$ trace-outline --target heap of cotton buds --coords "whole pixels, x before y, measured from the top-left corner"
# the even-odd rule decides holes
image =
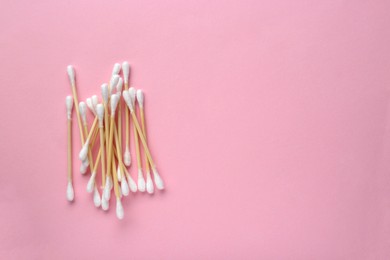
[[[164,190],[164,184],[158,172],[147,142],[145,120],[144,101],[145,97],[143,91],[129,86],[129,74],[130,68],[128,62],[123,62],[122,67],[118,62],[114,65],[109,84],[101,84],[101,90],[102,104],[96,94],[84,102],[78,102],[75,72],[73,66],[69,65],[67,69],[72,91],[72,96],[67,96],[66,101],[68,128],[68,150],[67,197],[68,201],[73,201],[75,196],[73,185],[72,160],[72,116],[73,106],[75,107],[82,147],[79,152],[80,166],[80,173],[86,176],[89,168],[90,175],[86,189],[88,193],[93,193],[93,201],[96,207],[100,207],[104,210],[109,210],[109,201],[113,191],[116,201],[116,214],[119,220],[124,218],[124,211],[121,200],[123,196],[128,196],[130,192],[146,191],[150,194],[154,193],[153,177],[157,189]],[[128,169],[132,164],[130,149],[130,124],[133,124],[133,138],[136,152],[137,182],[130,175]],[[95,119],[89,128],[87,120],[88,108]],[[122,111],[122,103],[126,103],[125,110]],[[118,75],[122,69],[123,78]],[[96,183],[101,180],[100,188]],[[122,124],[124,120],[125,126],[123,131]],[[96,156],[92,151],[97,151]],[[143,169],[145,170],[145,181]],[[94,149],[98,144],[99,148]],[[141,154],[141,146],[143,151]]]

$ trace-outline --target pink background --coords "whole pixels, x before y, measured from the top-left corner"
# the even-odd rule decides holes
[[[20,1],[2,0],[0,12],[0,82],[2,87],[0,117],[0,164],[2,168],[0,178],[0,259],[390,259],[390,28],[390,1],[308,1],[209,1],[202,0],[180,1]],[[87,178],[78,173],[79,164],[74,151],[76,202],[70,205],[65,199],[66,177],[66,127],[65,96],[71,93],[65,68],[70,63],[76,67],[79,96],[83,99],[99,92],[100,84],[108,80],[113,63],[129,60],[133,68],[132,85],[145,91],[151,148],[167,189],[154,195],[136,194],[124,200],[125,220],[116,220],[113,203],[108,213],[96,209],[85,189]],[[78,125],[74,124],[74,146],[79,148]]]

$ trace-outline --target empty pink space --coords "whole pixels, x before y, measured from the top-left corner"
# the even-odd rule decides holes
[[[49,1],[3,0],[0,9],[0,119],[0,208],[0,259],[355,259],[390,259],[390,15],[390,2],[384,0],[286,1],[121,1]],[[128,60],[131,66],[131,85],[144,90],[146,97],[146,115],[151,149],[167,189],[152,195],[137,193],[124,200],[125,218],[117,221],[113,202],[108,213],[95,208],[90,195],[85,190],[88,178],[80,175],[77,155],[80,144],[75,114],[73,129],[75,203],[66,202],[66,121],[65,96],[71,93],[66,71],[67,64],[75,65],[80,100],[100,92],[100,84],[108,81],[113,63]]]

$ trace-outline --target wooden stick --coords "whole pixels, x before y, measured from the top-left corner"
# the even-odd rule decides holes
[[[109,119],[110,121],[108,110],[108,104],[104,103],[105,114],[104,115],[104,130],[105,134],[106,148],[106,154],[108,155],[109,153],[109,148],[108,144],[109,142]],[[108,165],[108,157],[107,158],[107,163]],[[107,170],[109,166],[107,165]]]
[[[125,150],[124,155],[125,155],[124,159],[127,166],[130,166],[131,162],[130,147],[130,123],[129,112],[125,107]],[[128,91],[129,87],[129,81],[130,67],[129,63],[126,61],[122,63],[123,80],[124,78],[125,91]]]
[[[117,133],[119,140],[119,147],[121,151],[122,149],[122,118],[121,114],[122,110],[122,104],[121,99],[122,101],[121,97],[119,100],[118,107],[118,122]]]
[[[147,144],[144,136],[141,129],[134,111],[130,111],[131,117],[132,115],[133,122],[137,131],[138,135],[140,138],[143,145],[144,150],[152,168],[156,168],[156,166],[153,160],[151,155]]]
[[[116,125],[114,124],[115,135],[116,151],[117,155],[118,153],[117,159],[120,167],[122,171],[121,170],[121,175],[122,179],[125,178],[123,168],[122,151],[120,147],[120,142]]]
[[[96,116],[91,127],[88,135],[86,139],[87,140],[92,141],[91,139],[95,132],[96,128],[98,124],[97,125],[98,121],[98,119]]]
[[[95,130],[92,138],[91,145],[91,149],[94,147],[95,143],[96,140],[99,134],[99,128],[95,128]]]
[[[112,160],[112,172],[114,187],[115,194],[118,200],[119,199],[120,199],[119,187],[118,182],[116,171],[116,169],[115,160]]]
[[[142,108],[140,105],[140,111],[141,123],[142,129],[145,139],[146,143],[147,141],[146,126],[145,122],[144,109],[143,105]],[[144,150],[145,164],[146,172],[150,177],[150,167],[149,162],[146,155],[146,153]]]
[[[72,181],[72,117],[73,99],[71,96],[67,96],[66,99],[67,119],[67,133],[68,131],[67,137],[68,145],[67,143],[68,150],[67,154],[68,160],[68,172],[67,177],[68,181],[66,194],[67,196],[67,200],[69,201],[73,201],[74,199],[74,191]]]
[[[97,169],[99,162],[103,162],[105,160],[101,160],[102,157],[101,154],[104,153],[104,149],[100,148],[99,147],[98,155],[97,153],[95,164],[93,168],[93,172],[96,172],[97,170]]]
[[[134,136],[135,145],[136,153],[137,167],[138,169],[142,168],[141,162],[140,151],[138,136],[135,124],[133,124]]]
[[[110,177],[111,172],[112,154],[112,149],[113,143],[112,145],[113,137],[113,129],[115,121],[114,122],[114,117],[111,117],[110,120],[110,126],[109,141],[107,145],[108,146],[108,150],[107,161],[108,159],[107,166],[107,175],[109,175]],[[115,177],[116,179],[116,176]]]
[[[68,143],[68,154],[67,152],[68,158],[68,182],[72,182],[72,122],[71,118],[68,117],[67,123],[68,129],[67,128],[68,133],[67,137]]]
[[[99,127],[100,137],[100,143],[101,159],[101,163],[102,181],[102,186],[105,187],[106,172],[106,168],[105,163],[106,163],[105,158],[105,152],[104,135],[104,127]]]
[[[129,119],[130,121],[129,114],[129,110],[127,109],[125,109],[125,139],[126,149],[129,150],[130,148],[130,124]],[[128,90],[129,87],[127,82],[125,82],[125,90]]]
[[[91,149],[88,149],[88,158],[90,165],[90,167],[91,171],[94,167],[93,159],[92,154],[92,153]],[[88,127],[86,122],[83,122],[84,134],[84,136],[88,136]],[[93,172],[92,170],[91,175]],[[90,147],[92,147],[91,144]],[[91,130],[92,132],[92,129]]]

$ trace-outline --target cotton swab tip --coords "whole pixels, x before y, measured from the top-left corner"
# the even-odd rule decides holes
[[[116,214],[118,219],[120,219],[120,220],[124,218],[124,210],[121,202],[120,199],[117,199],[116,210]]]
[[[108,85],[105,83],[101,85],[101,90],[103,102],[106,104],[108,103],[108,98],[109,96]]]
[[[143,176],[142,169],[138,169],[138,189],[140,192],[144,192],[145,190],[145,181]]]
[[[84,102],[80,102],[79,105],[79,109],[80,115],[82,118],[83,124],[85,124],[86,126],[87,122],[86,116],[87,112],[87,107],[85,103]]]
[[[104,111],[104,106],[102,104],[98,104],[96,108],[96,110],[99,122],[99,127],[103,127]]]
[[[73,66],[71,65],[70,64],[67,68],[67,70],[68,76],[72,86],[75,86],[75,71]]]
[[[126,61],[122,63],[122,68],[124,79],[125,84],[128,84],[130,69],[129,63]]]
[[[103,195],[106,200],[109,201],[111,196],[111,191],[110,186],[108,182],[106,182],[106,184],[103,190]]]
[[[109,209],[109,201],[105,198],[104,194],[101,199],[101,205],[103,210],[106,211]]]
[[[85,165],[83,162],[80,166],[80,172],[81,174],[85,174],[87,170],[88,166],[89,165]]]
[[[119,74],[119,73],[121,69],[121,65],[119,63],[115,63],[113,67],[112,74],[112,76]]]
[[[108,186],[110,190],[113,188],[113,182],[111,177],[109,176],[107,176],[106,181],[107,184],[108,182]]]
[[[126,91],[123,91],[122,95],[124,99],[126,104],[132,113],[134,111],[134,107],[132,102],[131,99],[129,92],[130,91],[124,90]]]
[[[89,144],[89,140],[87,140],[83,146],[79,154],[79,159],[82,161],[86,159],[88,152]]]
[[[73,104],[73,97],[71,96],[67,96],[66,99],[66,103],[67,115],[68,119],[71,119]]]
[[[133,180],[129,174],[126,174],[128,182],[130,189],[133,193],[137,192],[137,186],[134,180]]]
[[[97,207],[97,208],[101,206],[101,200],[100,195],[96,186],[95,185],[94,191],[94,195],[93,199],[95,207]]]
[[[114,94],[112,95],[111,96],[111,116],[115,116],[115,111],[118,104],[119,99],[118,95]]]
[[[136,92],[136,96],[138,104],[139,104],[140,108],[143,108],[144,104],[144,94],[142,90],[140,89],[139,88]]]
[[[154,192],[154,188],[152,179],[150,175],[150,172],[148,172],[147,175],[146,185],[146,189],[149,194],[153,194]]]
[[[134,88],[133,87],[129,88],[129,93],[133,107],[135,106],[136,92],[138,91]]]
[[[86,101],[87,106],[91,112],[95,115],[96,115],[96,113],[94,107],[92,103],[92,99],[91,98],[87,98]]]
[[[89,180],[87,184],[87,191],[88,193],[92,193],[94,189],[95,183],[96,172],[93,172],[91,175]]]
[[[127,146],[124,154],[124,163],[128,168],[131,164],[131,155],[129,150],[129,146],[128,148]]]
[[[125,181],[127,180],[123,180],[121,183],[121,189],[122,193],[124,196],[128,196],[129,194],[129,187],[127,182]]]
[[[99,99],[98,101],[98,96],[97,95],[93,95],[92,98],[92,105],[94,109],[95,111],[96,109],[97,104],[98,106]]]
[[[120,167],[118,164],[117,169],[117,178],[120,183],[122,180],[122,176]]]
[[[111,77],[110,84],[110,94],[113,94],[114,90],[115,87],[116,89],[116,86],[118,83],[120,76],[118,75],[114,75]]]
[[[87,157],[86,159],[82,161],[82,164],[85,166],[83,167],[88,167],[89,165],[89,161]]]
[[[74,191],[73,187],[72,182],[69,181],[67,186],[67,190],[66,194],[67,196],[67,200],[70,202],[74,200]]]
[[[158,175],[157,169],[154,168],[153,171],[154,179],[156,186],[159,190],[163,190],[164,188],[164,184],[162,179],[159,174]]]

